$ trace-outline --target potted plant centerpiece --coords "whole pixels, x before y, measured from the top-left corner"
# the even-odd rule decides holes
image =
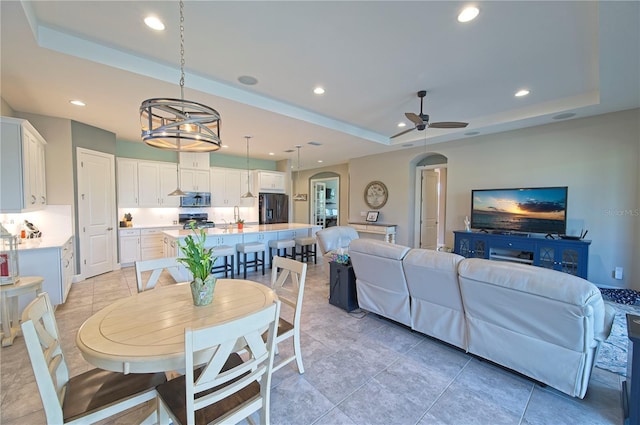
[[[190,225],[194,235],[185,236],[184,243],[178,242],[179,248],[184,256],[176,259],[186,267],[187,267],[193,276],[193,280],[190,284],[194,305],[198,306],[211,304],[216,280],[211,270],[216,260],[212,255],[211,248],[205,248],[206,233],[204,229],[195,229],[194,225]]]
[[[243,230],[244,223],[244,219],[242,219],[238,218],[236,222],[238,230]]]

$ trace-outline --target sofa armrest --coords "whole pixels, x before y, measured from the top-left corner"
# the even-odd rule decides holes
[[[616,311],[611,305],[605,303],[604,325],[601,333],[594,334],[595,339],[599,341],[605,341],[609,336],[611,332],[613,323],[615,317]]]

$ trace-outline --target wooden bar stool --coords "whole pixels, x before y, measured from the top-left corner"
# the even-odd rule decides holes
[[[317,263],[316,254],[316,237],[312,236],[308,237],[301,237],[295,238],[295,245],[293,252],[293,258],[295,259],[299,256],[301,262],[308,262],[312,257],[315,265]],[[298,252],[298,247],[300,247],[300,252]]]
[[[237,274],[240,275],[241,264],[243,267],[243,277],[245,280],[248,267],[255,267],[255,271],[258,272],[258,266],[261,266],[263,276],[265,273],[265,245],[261,242],[249,242],[247,243],[240,243],[236,245],[236,250],[238,254],[237,263]],[[247,254],[254,253],[254,260],[247,260]],[[258,253],[261,253],[261,259],[258,258]],[[243,256],[239,255],[243,253]]]
[[[271,240],[268,242],[269,250],[270,268],[272,268],[273,258],[274,257],[273,252],[274,248],[276,251],[276,256],[288,258],[293,258],[293,250],[291,255],[287,255],[287,248],[295,249],[296,242],[292,239],[282,239],[280,240]],[[281,250],[284,250],[284,254],[281,256]]]
[[[234,265],[235,249],[231,246],[225,245],[221,245],[216,247],[212,248],[212,255],[218,258],[223,257],[224,261],[224,264],[215,266],[215,265],[211,268],[211,273],[219,273],[224,272],[224,277],[227,278],[229,273],[230,273],[232,279],[234,279]]]

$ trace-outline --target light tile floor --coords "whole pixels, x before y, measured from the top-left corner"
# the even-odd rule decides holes
[[[328,282],[319,265],[309,267],[304,301],[302,346],[305,374],[299,376],[294,362],[273,374],[271,414],[273,424],[357,425],[448,424],[554,424],[623,424],[620,404],[620,376],[595,368],[586,397],[582,400],[570,397],[550,388],[544,388],[528,380],[430,338],[372,314],[350,314],[328,303]],[[57,309],[56,316],[63,338],[62,343],[72,376],[91,368],[75,347],[75,333],[84,320],[111,302],[136,292],[135,273],[132,267],[74,284],[66,304]],[[45,424],[42,406],[22,337],[18,337],[13,346],[0,349],[1,370],[0,381],[1,409],[0,424]],[[128,424],[140,419],[139,411],[133,411],[105,423]],[[250,273],[247,278],[269,284],[269,271],[264,277],[257,273]],[[281,353],[291,349],[280,346]]]

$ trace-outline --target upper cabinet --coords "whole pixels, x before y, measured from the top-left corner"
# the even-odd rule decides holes
[[[1,117],[0,150],[0,186],[1,190],[0,199],[0,212],[5,213],[32,211],[42,209],[46,204],[45,140],[28,121],[20,119]]]
[[[179,152],[179,161],[181,170],[184,169],[193,169],[204,170],[208,171],[210,167],[209,152],[202,153],[184,152]]]
[[[181,165],[180,176],[180,181],[181,189],[186,192],[210,192],[210,172],[208,167],[206,170],[187,169],[183,169]]]
[[[145,161],[123,158],[118,158],[117,165],[118,207],[179,207],[179,197],[168,196],[177,186],[177,164],[151,161]]]
[[[285,173],[281,172],[271,171],[257,171],[256,176],[258,192],[279,193],[285,193],[286,189],[285,180]]]
[[[242,179],[243,174],[242,170],[213,167],[211,170],[211,201],[213,207],[223,207],[244,206],[241,204],[242,184],[244,181],[246,186],[246,176]]]

